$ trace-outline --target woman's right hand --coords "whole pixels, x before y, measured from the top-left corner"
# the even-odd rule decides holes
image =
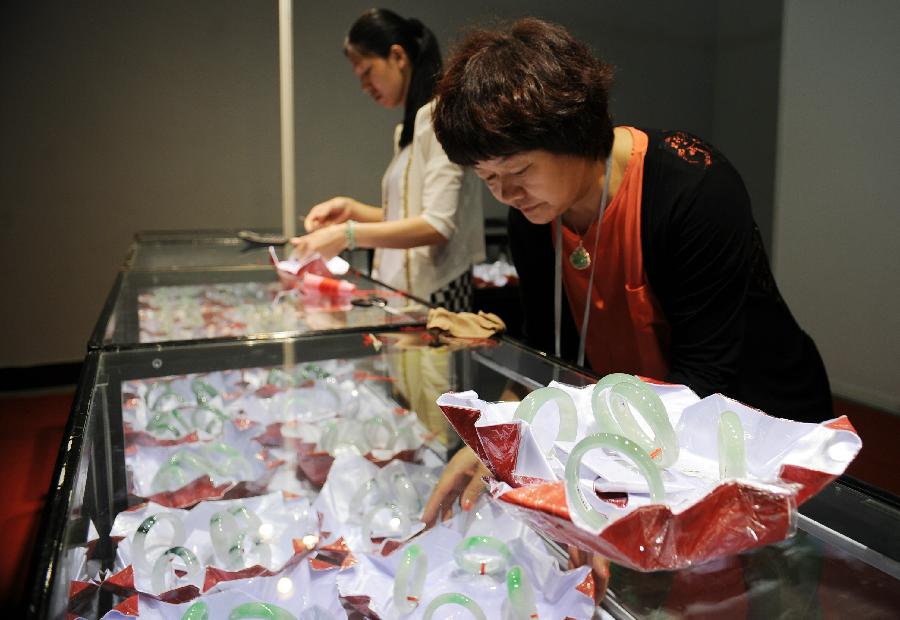
[[[486,490],[482,477],[490,475],[490,471],[484,466],[472,448],[464,447],[457,452],[447,464],[425,506],[421,520],[430,527],[435,524],[438,518],[445,519],[452,515],[454,503],[458,497],[460,505],[464,511],[468,511],[474,506],[478,496]]]
[[[304,221],[304,226],[307,232],[312,232],[325,226],[342,223],[351,218],[354,200],[346,197],[335,197],[331,199],[313,206]]]

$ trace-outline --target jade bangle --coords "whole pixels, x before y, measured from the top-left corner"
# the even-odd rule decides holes
[[[294,380],[288,372],[281,368],[272,368],[268,373],[265,382],[268,385],[272,385],[283,388],[294,385]]]
[[[155,412],[144,429],[153,434],[161,434],[167,432],[177,438],[181,436],[181,431],[172,422],[172,417],[169,411],[163,412]]]
[[[184,578],[191,584],[199,586],[201,582],[201,566],[196,556],[188,548],[181,546],[175,546],[165,551],[155,562],[152,570],[151,583],[153,590],[157,594],[173,589],[179,581],[179,577],[175,570],[173,565],[175,561],[179,560],[183,563],[186,574]]]
[[[252,471],[249,464],[242,454],[237,450],[221,442],[217,442],[212,444],[205,446],[203,450],[207,458],[203,461],[208,469],[225,477],[241,479],[250,479],[252,476]],[[224,462],[217,459],[218,456],[224,456]]]
[[[193,412],[191,419],[192,426],[197,430],[201,430],[210,435],[220,435],[224,428],[224,423],[228,418],[219,410],[204,404],[196,407]]]
[[[269,603],[253,602],[247,602],[236,607],[229,613],[229,620],[298,620],[290,612],[278,606]]]
[[[556,436],[553,441],[574,441],[576,437],[578,420],[576,406],[570,395],[561,389],[552,387],[544,387],[529,393],[518,406],[514,414],[514,419],[521,419],[531,424],[537,414],[547,402],[555,402],[558,408],[559,424]],[[553,448],[551,441],[550,452]]]
[[[404,615],[412,612],[418,605],[423,592],[425,579],[427,574],[428,564],[427,553],[417,544],[412,544],[407,547],[397,569],[393,585],[393,604],[399,614]]]
[[[363,520],[362,529],[364,536],[370,540],[373,538],[375,520],[379,513],[385,511],[389,511],[391,515],[390,521],[388,523],[395,532],[389,535],[380,535],[379,538],[390,538],[401,539],[408,535],[411,528],[411,524],[409,518],[404,511],[395,504],[386,503],[376,507],[367,513]],[[377,544],[372,546],[377,548]]]
[[[374,416],[363,421],[363,433],[369,445],[373,448],[391,450],[396,443],[398,436],[396,429],[391,425],[382,416]],[[386,435],[383,441],[380,439]]]
[[[360,515],[364,515],[381,500],[383,494],[380,487],[374,478],[368,478],[361,486],[357,488],[349,503],[349,508]],[[375,500],[369,500],[370,496],[374,496]]]
[[[157,513],[144,519],[138,527],[132,541],[132,562],[135,567],[144,570],[150,570],[151,564],[148,555],[149,548],[161,548],[166,549],[182,545],[186,538],[185,530],[180,518],[174,514],[168,513]],[[152,531],[156,532],[160,529],[154,526],[161,522],[168,523],[171,529],[168,539],[163,538],[163,543],[159,542],[153,545],[148,545],[147,541]]]
[[[625,380],[602,380],[596,384],[592,391],[591,399],[593,415],[601,432],[624,436],[637,444],[648,453],[656,464],[662,469],[671,465],[678,459],[679,448],[676,435],[660,397],[648,386],[636,378]],[[631,406],[641,415],[654,434],[652,440],[641,428],[630,411]]]
[[[720,479],[746,478],[747,474],[747,462],[745,450],[745,441],[742,423],[736,413],[727,409],[719,416],[718,431],[718,447]]]
[[[532,620],[538,618],[537,609],[534,590],[529,579],[521,566],[515,565],[507,573],[507,588],[509,608],[510,609],[509,620]]]
[[[209,620],[209,611],[207,605],[202,601],[198,601],[189,607],[183,615],[182,614],[181,620]]]
[[[511,562],[511,554],[506,544],[493,536],[471,536],[460,541],[454,549],[454,558],[458,566],[466,572],[475,575],[494,574],[505,570],[507,565]]]
[[[663,503],[665,495],[662,479],[658,468],[651,460],[647,453],[635,443],[622,436],[606,433],[598,433],[587,437],[575,445],[566,462],[565,475],[566,503],[571,514],[576,514],[593,529],[598,531],[606,525],[608,518],[593,508],[584,495],[579,479],[580,463],[587,452],[599,448],[616,451],[633,462],[648,483],[651,503]]]
[[[194,379],[191,384],[191,389],[195,396],[197,403],[205,406],[209,401],[218,396],[218,392],[215,388],[205,381],[198,379]]]
[[[457,605],[463,607],[469,611],[473,618],[477,620],[487,620],[486,616],[478,604],[473,600],[467,596],[460,593],[445,593],[435,598],[430,602],[425,611],[423,616],[423,620],[431,620],[436,610],[445,605]]]
[[[412,481],[404,472],[394,472],[391,478],[391,486],[395,499],[405,511],[412,515],[418,514],[424,509],[421,498]]]

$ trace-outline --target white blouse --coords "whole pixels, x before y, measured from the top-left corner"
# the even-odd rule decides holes
[[[446,242],[404,250],[390,249],[376,249],[373,276],[389,285],[425,299],[470,269],[473,264],[484,260],[485,254],[481,182],[473,172],[450,162],[436,138],[431,121],[434,101],[417,110],[412,143],[400,150],[398,142],[402,125],[395,132],[395,154],[382,179],[382,204],[385,221],[420,215],[445,238]]]

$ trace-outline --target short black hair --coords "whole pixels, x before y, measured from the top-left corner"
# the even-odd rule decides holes
[[[613,126],[608,107],[608,92],[613,76],[613,67],[594,56],[590,49],[561,26],[533,18],[525,18],[505,29],[472,31],[455,49],[436,90],[437,101],[433,121],[437,137],[451,161],[462,166],[530,150],[543,150],[554,153],[602,159],[610,153],[613,141]]]

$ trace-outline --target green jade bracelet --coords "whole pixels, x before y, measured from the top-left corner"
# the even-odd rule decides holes
[[[209,620],[209,613],[208,606],[202,601],[198,601],[190,606],[181,617],[181,620]]]
[[[624,436],[637,444],[649,454],[658,467],[667,468],[678,459],[679,447],[676,435],[660,397],[648,386],[636,377],[619,373],[615,373],[602,378],[592,390],[591,401],[593,415],[601,432]],[[631,406],[638,412],[653,432],[654,438],[648,437],[630,411]]]
[[[155,593],[159,594],[170,589],[168,577],[173,577],[173,587],[177,585],[179,577],[173,565],[176,560],[180,560],[184,565],[185,577],[189,583],[200,587],[202,578],[202,569],[199,561],[193,552],[184,546],[175,546],[165,551],[156,561],[152,569],[151,584]]]
[[[200,379],[194,379],[191,383],[191,389],[195,396],[197,403],[201,405],[206,405],[219,394],[215,388],[207,382]]]
[[[538,619],[538,615],[534,590],[529,579],[520,565],[514,565],[507,573],[507,589],[509,608],[506,620],[531,620]]]
[[[149,570],[151,566],[148,555],[148,547],[147,542],[151,533],[159,530],[157,523],[168,523],[171,529],[171,534],[163,545],[158,543],[151,546],[166,549],[182,545],[186,539],[185,529],[179,517],[169,513],[158,513],[146,517],[138,527],[132,541],[132,564],[137,568]],[[160,535],[156,534],[157,540]]]
[[[236,607],[229,613],[229,620],[297,620],[296,617],[286,610],[278,606],[269,603],[253,602],[247,602]]]
[[[458,566],[466,572],[475,575],[493,574],[504,571],[511,560],[511,554],[506,544],[493,536],[470,536],[459,542],[454,549],[454,558]]]
[[[582,459],[589,451],[599,448],[615,451],[631,460],[648,483],[651,503],[655,504],[663,502],[666,497],[660,471],[644,450],[628,438],[608,433],[598,433],[587,437],[575,445],[567,460],[565,470],[566,502],[571,515],[576,514],[594,530],[599,531],[608,523],[608,517],[595,510],[587,500],[579,482],[579,472]]]
[[[572,441],[576,440],[578,418],[575,404],[571,396],[563,390],[553,387],[544,387],[536,390],[527,395],[515,410],[514,419],[520,419],[532,425],[535,417],[545,404],[552,401],[557,404],[559,419],[559,425],[554,441]],[[553,446],[552,441],[548,453],[553,453]]]
[[[477,620],[487,620],[486,616],[480,606],[473,600],[464,594],[458,593],[446,593],[436,597],[430,602],[425,611],[423,616],[423,620],[431,620],[436,610],[441,607],[447,605],[457,605],[462,607],[469,611],[473,618]]]
[[[405,550],[397,569],[393,585],[393,601],[395,609],[402,615],[411,613],[418,605],[423,592],[425,579],[427,575],[428,565],[427,553],[417,544],[411,544]]]
[[[719,473],[722,480],[738,478],[745,478],[747,474],[747,463],[743,427],[739,417],[732,411],[726,410],[719,416],[718,431],[718,441]]]

